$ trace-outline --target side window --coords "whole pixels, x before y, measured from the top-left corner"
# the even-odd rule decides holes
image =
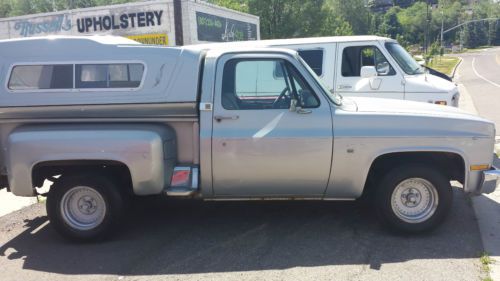
[[[33,90],[56,89],[69,89],[73,88],[73,65],[19,65],[13,67],[8,84],[8,88],[12,90]]]
[[[344,48],[342,56],[342,63],[341,68],[342,76],[347,77],[359,77],[361,67],[366,66],[374,66],[379,76],[391,76],[396,74],[394,70],[380,50],[374,46],[356,46],[352,47],[348,47]]]
[[[137,63],[131,64],[77,64],[75,68],[76,70],[76,79],[75,77],[76,88],[136,88],[140,86],[144,70],[144,65]]]
[[[321,49],[315,49],[313,50],[299,50],[298,52],[299,54],[302,58],[311,68],[318,76],[321,76],[323,72],[323,50]]]
[[[229,60],[224,66],[221,99],[223,108],[231,110],[272,109],[288,109],[292,99],[297,99],[303,107],[315,107],[319,106],[319,101],[307,84],[293,67],[284,61],[278,59],[274,60],[270,59],[262,60],[236,60]]]

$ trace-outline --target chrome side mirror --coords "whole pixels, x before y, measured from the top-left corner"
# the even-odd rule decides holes
[[[290,109],[289,107],[290,112],[296,112],[297,110],[297,99],[293,98],[292,100],[291,98],[290,105]]]
[[[377,76],[377,72],[374,66],[362,66],[360,72],[360,76],[363,78],[370,78],[375,77]]]

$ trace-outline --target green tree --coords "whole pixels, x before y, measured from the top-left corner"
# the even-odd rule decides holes
[[[335,36],[352,35],[353,31],[348,21],[345,20],[342,16],[338,15],[332,10],[329,8],[325,8],[326,15],[322,24],[321,29],[319,33],[320,36]]]
[[[308,0],[304,1],[294,0],[249,0],[248,7],[249,12],[260,17],[261,33],[261,38],[288,38],[309,36],[313,36],[319,33],[322,25],[323,20],[325,15],[322,10],[323,0]]]
[[[365,0],[326,0],[325,4],[329,8],[335,12],[339,16],[347,21],[352,28],[354,34],[360,35],[369,33],[370,29],[371,18],[368,6],[366,5]]]
[[[398,7],[393,7],[387,11],[384,15],[379,29],[379,33],[381,34],[389,37],[395,39],[400,35],[403,33],[403,28],[397,16],[401,9]]]
[[[426,4],[422,2],[418,2],[406,9],[402,9],[397,15],[398,20],[401,24],[404,33],[409,43],[414,44],[423,44],[424,40],[425,29],[427,24]]]
[[[242,12],[248,12],[248,0],[209,0],[207,2],[223,7]]]

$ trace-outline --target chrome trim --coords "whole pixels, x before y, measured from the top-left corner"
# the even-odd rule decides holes
[[[490,170],[483,171],[482,174],[482,179],[483,177],[480,193],[490,193],[494,192],[500,182],[500,170],[499,170],[495,168],[491,168]]]

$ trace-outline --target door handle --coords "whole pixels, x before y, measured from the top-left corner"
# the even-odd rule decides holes
[[[235,120],[239,119],[239,116],[235,115],[231,116],[225,116],[218,115],[214,116],[214,119],[218,122],[219,122],[223,120]]]
[[[352,87],[351,85],[343,84],[339,85],[338,84],[338,89],[351,89]]]

